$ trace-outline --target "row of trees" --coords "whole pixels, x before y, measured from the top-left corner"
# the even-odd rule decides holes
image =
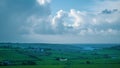
[[[31,60],[25,61],[13,61],[5,60],[0,62],[0,66],[5,66],[18,65],[36,65],[36,62]]]

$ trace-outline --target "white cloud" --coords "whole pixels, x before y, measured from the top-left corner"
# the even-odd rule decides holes
[[[96,6],[89,9],[93,9],[93,12],[83,11],[78,10],[74,9],[69,9],[69,11],[59,10],[54,16],[51,14],[50,3],[52,1],[48,0],[30,0],[29,3],[24,0],[17,1],[11,0],[12,1],[4,0],[0,0],[0,5],[1,9],[0,14],[0,25],[1,31],[0,35],[1,39],[5,39],[7,40],[12,39],[16,40],[16,37],[21,37],[21,35],[25,38],[30,40],[32,39],[39,42],[40,39],[40,41],[53,42],[73,42],[71,41],[80,42],[78,41],[85,42],[85,41],[89,42],[89,39],[92,43],[95,40],[101,41],[105,39],[101,38],[103,37],[107,38],[108,36],[111,40],[114,36],[116,38],[113,38],[119,42],[120,40],[120,39],[118,39],[120,36],[120,20],[119,22],[120,16],[120,6],[119,8],[120,1],[118,0],[115,1],[111,0],[105,0],[101,1],[101,0],[98,1],[94,0],[97,2],[96,5],[93,6]],[[91,38],[94,37],[94,38],[92,41]],[[101,39],[102,40],[98,40],[98,39]],[[8,35],[5,34],[10,34]],[[99,38],[97,39],[95,38]]]
[[[82,15],[83,15],[83,13],[79,11],[77,11],[73,9],[71,9],[69,15],[73,20],[73,27],[77,28],[81,26],[82,23],[84,23]]]
[[[114,36],[115,35],[119,35],[120,34],[120,30],[117,30],[109,28],[105,30],[103,29],[98,30],[89,28],[85,30],[81,30],[79,34],[80,35],[85,36],[89,35],[94,36],[92,35],[103,36],[107,36],[110,35],[108,36],[112,35]]]
[[[117,27],[120,25],[119,22],[120,14],[119,16],[119,11],[113,12],[115,13],[107,14],[102,13],[103,9],[101,12],[101,13],[96,14],[92,13],[90,14],[86,12],[82,12],[74,9],[71,9],[69,12],[61,10],[58,11],[55,16],[51,17],[53,16],[49,15],[45,17],[33,16],[29,17],[28,19],[31,24],[30,28],[32,31],[32,33],[45,34],[69,34],[84,35],[82,34],[89,35],[87,34],[92,35],[98,34],[96,35],[103,33],[103,35],[108,34],[117,34],[117,33],[119,29],[119,27]],[[110,31],[109,29],[111,29],[111,33]],[[117,26],[115,25],[119,25]]]
[[[51,0],[37,0],[37,2],[41,5],[45,5],[46,3],[50,3]]]
[[[120,0],[101,0],[103,1],[99,0],[95,0],[96,4],[91,7],[92,10],[95,11],[100,12],[101,10],[108,9],[112,10],[113,9],[119,9],[120,10],[119,4],[120,6]]]
[[[58,33],[63,33],[64,31],[64,26],[65,20],[64,22],[65,17],[69,16],[67,14],[67,13],[62,10],[61,10],[57,12],[56,16],[53,17],[52,22],[53,27],[52,27],[54,31],[54,32],[60,34]]]
[[[47,11],[46,11],[39,16],[40,15],[32,15],[29,17],[28,17],[27,21],[29,25],[30,26],[25,27],[29,32],[30,33],[26,36],[30,38],[36,39],[35,41],[39,40],[39,38],[42,38],[42,41],[53,42],[63,42],[63,41],[67,42],[71,42],[73,41],[72,37],[74,37],[74,40],[80,38],[81,38],[82,42],[85,41],[89,41],[84,39],[85,37],[89,39],[94,36],[99,38],[101,40],[105,40],[101,38],[102,37],[107,36],[105,37],[112,36],[119,36],[120,32],[120,28],[119,27],[120,23],[119,22],[120,14],[120,10],[115,8],[113,10],[112,8],[110,9],[104,8],[106,9],[102,9],[98,12],[94,11],[96,12],[78,11],[80,10],[70,9],[69,11],[59,10],[59,11],[55,13],[57,14],[53,16],[50,14],[45,15]],[[49,5],[46,4],[50,3],[46,0],[39,0],[40,7],[42,7],[46,10],[50,10],[50,9]],[[42,5],[46,5],[47,6],[45,7]],[[69,36],[72,36],[70,39]],[[53,39],[51,40],[51,38],[55,38]],[[25,36],[27,35],[22,35]],[[99,35],[100,37],[98,37]],[[48,39],[49,37],[50,39]],[[79,39],[78,41],[80,41]],[[58,39],[60,40],[57,40]],[[85,40],[82,40],[83,39]]]
[[[84,28],[85,24],[85,20],[84,19],[86,15],[86,13],[84,12],[76,11],[75,9],[71,9],[69,12],[61,10],[60,9],[54,17],[53,16],[52,22],[53,28],[55,32],[60,33],[64,33],[62,34],[67,33],[72,33],[70,34],[74,33],[79,32],[79,29]]]

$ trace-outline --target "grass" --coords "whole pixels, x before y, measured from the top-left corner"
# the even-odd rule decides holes
[[[78,51],[80,52],[76,51],[71,53],[70,51],[58,51],[54,50],[48,51],[52,53],[53,54],[49,55],[46,56],[44,52],[43,55],[39,54],[41,52],[37,52],[33,50],[27,49],[29,50],[25,49],[22,49],[18,48],[20,49],[12,48],[0,48],[0,61],[7,60],[14,60],[12,61],[19,60],[23,61],[26,60],[33,60],[38,64],[36,65],[24,65],[8,66],[0,66],[0,68],[120,68],[120,50],[110,49],[104,49],[92,51]],[[64,61],[64,62],[56,60],[56,57],[61,57],[69,59],[67,60],[69,61]],[[104,54],[105,56],[106,54],[110,55],[114,55],[118,57],[116,58],[104,58]],[[90,64],[86,64],[86,61],[90,61]],[[33,55],[34,57],[30,57],[29,55]],[[37,59],[38,57],[39,58],[43,60],[39,60]],[[94,55],[94,53],[96,53],[99,55]],[[21,51],[19,52],[15,51],[17,50]],[[36,57],[37,57],[36,59],[35,57]]]
[[[24,66],[1,66],[0,68],[120,68],[120,65],[118,64],[82,64],[78,65],[37,65],[33,66],[35,65],[31,66],[30,65]]]
[[[34,59],[29,57],[29,56],[24,55],[17,52],[15,51],[17,50],[11,49],[0,49],[0,61],[5,60],[34,60]]]

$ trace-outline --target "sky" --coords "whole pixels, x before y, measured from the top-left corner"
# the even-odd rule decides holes
[[[0,42],[8,42],[35,43],[120,43],[120,0],[0,0]]]

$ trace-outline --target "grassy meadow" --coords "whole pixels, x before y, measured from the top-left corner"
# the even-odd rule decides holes
[[[109,44],[102,44],[98,46],[93,44],[89,46],[89,44],[84,45],[80,44],[79,45],[57,44],[31,44],[23,43],[25,44],[11,43],[1,43],[0,46],[0,68],[120,68],[120,47],[119,45],[111,44],[114,46],[109,46]],[[108,47],[103,47],[102,45],[106,45]]]

